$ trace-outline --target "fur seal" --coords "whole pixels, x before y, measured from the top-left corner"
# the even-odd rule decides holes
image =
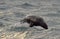
[[[48,29],[48,27],[44,20],[42,20],[44,19],[38,16],[28,16],[26,17],[22,20],[23,23],[27,22],[26,23],[30,24],[29,27],[38,26],[40,26],[44,28],[44,29]]]

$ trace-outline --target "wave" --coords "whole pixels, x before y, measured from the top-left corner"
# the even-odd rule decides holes
[[[24,3],[20,5],[16,5],[16,7],[20,7],[26,9],[30,9],[35,7],[36,6],[28,3]]]
[[[10,27],[12,28],[7,30],[11,31],[15,31],[18,32],[23,31],[23,32],[27,30],[29,28],[25,27]]]
[[[12,8],[10,6],[4,5],[0,5],[0,10],[6,10]]]
[[[25,3],[20,6],[32,6],[34,5],[27,3]]]
[[[14,14],[15,16],[20,18],[21,16],[21,18],[25,16],[26,15],[20,12],[14,12]]]
[[[60,17],[60,14],[49,13],[51,14],[42,15],[44,16],[55,17]]]

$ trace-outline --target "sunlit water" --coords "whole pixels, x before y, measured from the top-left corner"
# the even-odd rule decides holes
[[[0,0],[0,39],[60,39],[60,0]],[[21,25],[20,20],[26,16],[27,15],[32,15],[32,14],[37,16],[41,16],[46,22],[47,24],[49,29],[48,30],[42,29],[44,28],[37,26],[39,27],[36,27],[30,28],[28,24],[26,23],[22,24]]]

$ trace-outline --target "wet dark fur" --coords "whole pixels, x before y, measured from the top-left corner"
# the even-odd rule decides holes
[[[35,16],[29,16],[25,18],[24,17],[23,22],[28,22],[26,23],[30,24],[30,27],[36,26],[40,26],[44,28],[44,29],[48,29],[48,27],[46,23],[44,22],[43,18]]]

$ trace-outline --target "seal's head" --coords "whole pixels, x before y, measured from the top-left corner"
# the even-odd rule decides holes
[[[43,18],[36,16],[28,16],[22,20],[23,23],[28,22],[26,23],[30,24],[30,27],[36,26],[40,26],[44,28],[44,29],[48,29],[48,27],[46,23],[44,22]]]

